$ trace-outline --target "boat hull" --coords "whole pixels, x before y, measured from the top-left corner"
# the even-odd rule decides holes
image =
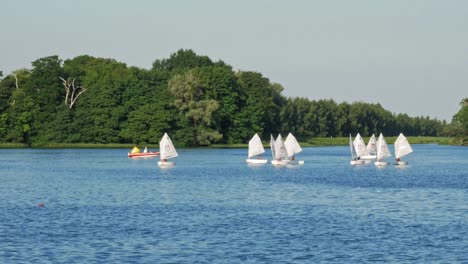
[[[375,166],[379,167],[383,167],[389,165],[389,162],[383,161],[378,161],[374,162]]]
[[[169,161],[158,161],[158,166],[161,167],[171,167],[175,166],[175,162]]]
[[[365,164],[365,161],[363,160],[351,160],[350,163],[350,165],[361,165]]]
[[[247,164],[248,163],[255,164],[265,164],[269,161],[265,159],[246,159]]]
[[[145,153],[128,153],[128,157],[134,158],[143,157],[154,157],[159,156],[159,152],[149,152]]]
[[[294,161],[289,161],[288,165],[296,166],[299,165],[304,165],[304,161],[302,160],[292,160]]]
[[[289,164],[289,161],[287,160],[273,160],[271,161],[272,165],[279,166],[284,166]]]
[[[375,155],[368,155],[364,156],[359,157],[364,160],[373,160],[377,158],[377,156]]]

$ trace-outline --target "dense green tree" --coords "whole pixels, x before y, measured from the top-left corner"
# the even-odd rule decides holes
[[[211,66],[214,64],[209,57],[205,56],[200,56],[196,54],[193,50],[189,49],[188,50],[180,49],[175,53],[171,54],[168,59],[156,60],[153,64],[153,70],[163,70],[174,71],[178,73],[181,73],[187,70],[194,68],[207,66]]]
[[[201,56],[190,50],[181,49],[166,59],[156,60],[150,70],[131,67],[111,59],[97,58],[85,55],[63,61],[56,56],[40,58],[32,63],[32,69],[20,69],[0,79],[0,142],[37,143],[61,142],[157,144],[164,132],[169,132],[177,145],[193,146],[217,143],[245,143],[257,132],[265,141],[273,134],[293,132],[301,141],[315,136],[332,137],[360,133],[364,136],[381,133],[391,136],[402,132],[409,136],[466,135],[467,112],[466,99],[450,124],[426,117],[410,117],[405,114],[394,114],[377,104],[359,102],[338,104],[332,100],[313,100],[306,98],[288,98],[282,95],[283,87],[256,72],[233,72],[232,67],[221,61],[214,62],[206,56]],[[69,97],[72,92],[77,100],[72,105]],[[73,84],[78,90],[67,89],[67,84]],[[82,92],[77,99],[77,92]]]
[[[31,142],[46,143],[54,139],[47,134],[50,129],[52,129],[55,123],[57,108],[61,103],[61,99],[63,98],[64,90],[61,84],[60,76],[63,75],[62,62],[58,56],[48,56],[32,62],[32,66],[33,66],[29,80],[25,86],[25,90],[33,99],[35,106],[35,111],[31,112],[34,120],[32,130],[33,138]]]
[[[201,83],[201,78],[192,71],[189,71],[182,75],[177,75],[169,81],[169,89],[175,98],[174,103],[175,107],[185,114],[186,117],[191,121],[194,128],[193,140],[193,144],[200,145],[208,145],[217,142],[222,138],[222,134],[213,128],[213,115],[219,108],[219,102],[213,99],[207,99],[205,89]]]
[[[461,108],[453,117],[451,125],[451,132],[457,137],[456,141],[461,145],[467,145],[468,143],[468,98],[464,98],[460,103]]]
[[[462,127],[463,131],[464,134],[468,133],[468,98],[464,98],[460,103],[461,109],[453,116],[453,120],[460,123]]]
[[[163,75],[154,74],[155,72],[148,71],[135,68],[130,69],[131,75],[130,80],[123,94],[123,98],[125,110],[128,114],[126,122],[122,125],[122,129],[119,135],[127,142],[129,141],[136,144],[142,143],[157,144],[164,133],[165,132],[172,132],[172,128],[175,127],[176,119],[176,114],[175,110],[172,106],[172,102],[174,98],[169,92],[167,88],[165,76]]]
[[[286,100],[281,94],[283,88],[278,84],[271,84],[269,80],[260,73],[254,72],[238,72],[236,75],[240,90],[239,93],[240,107],[240,111],[235,115],[234,130],[241,142],[246,142],[253,134],[258,133],[264,138],[269,138],[270,133],[279,133],[281,129],[280,114],[282,106],[286,104]]]
[[[13,75],[9,75],[4,78],[0,83],[0,113],[3,113],[8,110],[9,107],[12,102],[9,102],[14,90],[16,89],[15,83],[15,79]]]
[[[235,142],[239,139],[230,134],[234,123],[233,117],[239,112],[239,105],[244,104],[241,100],[245,98],[237,82],[237,79],[234,73],[230,67],[214,65],[214,66],[196,68],[192,70],[193,74],[199,78],[200,82],[199,84],[203,91],[203,98],[209,100],[217,101],[218,107],[213,113],[211,120],[214,129],[218,131],[222,136],[221,141],[222,143]]]
[[[93,59],[85,65],[85,75],[83,78],[83,86],[87,88],[87,92],[82,95],[76,104],[75,115],[75,123],[81,130],[80,134],[82,142],[103,143],[107,143],[111,142],[116,143],[120,142],[119,134],[121,126],[126,120],[126,115],[122,100],[122,95],[128,82],[129,75],[129,71],[125,64],[109,59]]]

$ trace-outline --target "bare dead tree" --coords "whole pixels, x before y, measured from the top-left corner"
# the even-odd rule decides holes
[[[71,80],[70,79],[66,80],[64,78],[60,77],[60,78],[63,82],[64,87],[66,92],[65,101],[64,100],[65,105],[67,105],[69,109],[73,109],[72,108],[76,101],[79,96],[87,90],[87,89],[80,85],[75,87],[75,79]]]
[[[16,73],[13,74],[13,75],[15,79],[16,90],[17,89],[18,91],[19,87],[18,78]]]

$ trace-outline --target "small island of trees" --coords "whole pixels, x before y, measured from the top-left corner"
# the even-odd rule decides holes
[[[201,146],[213,144],[234,144],[247,142],[254,133],[258,133],[263,139],[272,134],[292,132],[300,140],[306,141],[313,137],[337,137],[360,133],[364,135],[383,133],[390,136],[397,135],[401,132],[408,136],[444,136],[457,137],[459,143],[466,144],[468,116],[468,98],[463,99],[460,111],[454,115],[453,121],[449,123],[428,117],[411,117],[406,114],[395,114],[385,109],[381,105],[362,102],[338,103],[333,100],[313,100],[306,98],[292,98],[282,95],[283,87],[277,83],[273,83],[260,73],[249,71],[234,71],[231,66],[221,61],[212,61],[208,56],[201,56],[190,50],[179,50],[168,58],[154,61],[151,70],[132,67],[112,59],[97,58],[85,55],[63,61],[57,56],[49,56],[32,62],[32,69],[19,69],[4,77],[0,71],[0,143],[21,143],[30,146],[38,146],[50,143],[112,143],[157,144],[163,132],[168,132],[177,144],[183,146]]]

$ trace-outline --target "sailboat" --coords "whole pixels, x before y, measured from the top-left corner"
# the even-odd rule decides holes
[[[275,141],[272,135],[271,140],[274,140],[273,143],[270,141],[270,145],[272,146],[272,150],[273,160],[270,162],[274,165],[286,165],[289,163],[287,151],[285,147],[284,142],[281,136],[281,134],[280,133]]]
[[[249,142],[248,155],[248,159],[246,159],[247,164],[248,163],[259,164],[263,164],[267,163],[267,159],[262,159],[261,154],[265,152],[263,145],[260,138],[256,133]],[[255,159],[251,158],[255,156],[259,156]]]
[[[276,159],[275,156],[276,151],[275,146],[275,140],[272,134],[270,137],[270,145],[272,157],[272,161]]]
[[[288,158],[290,158],[289,165],[303,165],[304,163],[304,161],[302,160],[298,160],[300,161],[295,160],[295,154],[302,152],[302,149],[296,139],[292,133],[289,133],[285,141],[284,142],[285,148],[286,146],[286,151],[288,154]]]
[[[400,158],[407,155],[412,152],[413,152],[413,150],[405,136],[404,136],[401,132],[394,144],[395,148],[395,151],[396,161],[395,165],[406,165],[409,163],[405,161],[401,161]]]
[[[370,163],[371,161],[372,160],[368,158],[366,159],[363,157],[369,157],[369,152],[367,151],[366,144],[365,144],[363,139],[358,132],[353,142],[354,147],[358,158],[359,159],[364,161],[364,163]]]
[[[175,166],[175,162],[167,161],[167,160],[178,156],[178,154],[169,136],[168,136],[166,132],[159,143],[160,147],[160,160],[157,164],[161,167],[166,167]]]
[[[361,156],[361,159],[363,159],[367,162],[365,163],[370,163],[372,159],[373,160],[377,158],[376,153],[376,139],[374,134],[373,133],[366,147],[368,154],[366,155]]]
[[[361,165],[365,163],[364,160],[361,160],[358,155],[356,151],[355,146],[353,143],[352,137],[350,133],[349,138],[349,143],[351,155],[351,159],[350,164],[353,165]]]
[[[376,144],[377,154],[377,161],[373,163],[377,166],[386,166],[390,163],[382,160],[387,157],[391,157],[391,154],[389,150],[386,142],[381,132],[380,134]]]

